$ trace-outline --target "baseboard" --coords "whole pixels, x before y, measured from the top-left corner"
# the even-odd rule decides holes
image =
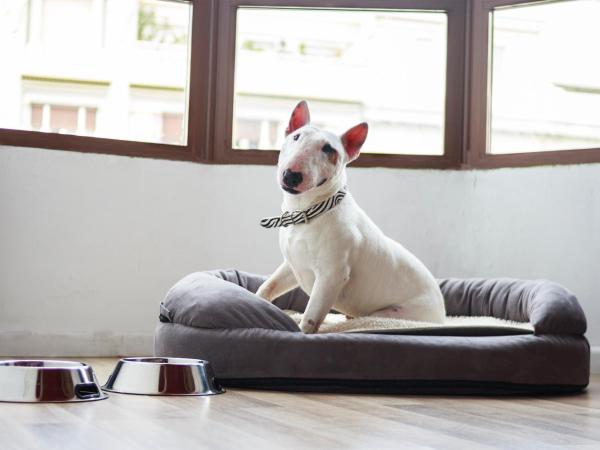
[[[0,333],[0,355],[5,356],[33,357],[31,356],[48,357],[105,357],[126,355],[131,356],[137,355],[144,356],[153,354],[153,334],[114,333],[110,332],[84,333],[66,333],[62,334],[20,331],[5,331]]]
[[[592,346],[591,349],[591,365],[590,370],[592,374],[600,374],[600,346]]]

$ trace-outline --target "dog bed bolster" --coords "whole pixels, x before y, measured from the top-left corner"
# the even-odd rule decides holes
[[[440,280],[440,287],[444,296],[447,315],[452,316],[489,316],[519,322],[530,322],[534,328],[535,334],[570,334],[583,335],[586,330],[586,319],[583,311],[575,296],[569,291],[557,283],[545,280],[522,280],[503,278],[497,279],[448,279]]]
[[[298,332],[298,326],[283,310],[304,311],[309,298],[299,287],[275,300],[272,304],[261,299],[254,294],[266,278],[234,269],[213,271],[193,273],[180,280],[168,293],[161,307],[161,320],[199,328],[259,328]],[[494,279],[450,279],[439,280],[441,290],[444,296],[447,316],[489,316],[519,322],[531,322],[536,335],[549,334],[568,334],[583,335],[586,330],[586,317],[575,296],[559,284],[545,280],[520,280],[504,278]]]
[[[221,272],[193,273],[183,278],[170,289],[161,305],[160,321],[165,322],[170,322],[197,328],[226,329],[260,328],[294,332],[301,332],[293,320],[276,306],[252,294],[248,289],[257,290],[258,277],[250,277],[243,273],[236,271],[219,271]]]

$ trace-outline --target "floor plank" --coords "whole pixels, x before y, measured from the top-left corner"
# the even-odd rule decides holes
[[[586,393],[567,396],[533,397],[480,397],[305,394],[231,389],[224,395],[208,397],[155,397],[111,394],[108,400],[85,403],[55,404],[0,404],[0,448],[5,449],[39,448],[58,449],[175,449],[200,448],[221,449],[244,448],[271,449],[301,449],[314,448],[343,449],[442,448],[447,449],[496,448],[543,449],[561,448],[584,449],[600,448],[600,376],[595,375]],[[106,358],[80,359],[92,365],[100,381],[105,382],[117,359]]]

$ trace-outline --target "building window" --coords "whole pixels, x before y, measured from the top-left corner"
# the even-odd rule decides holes
[[[82,106],[78,107],[61,105],[39,104],[31,104],[31,130],[65,134],[75,134],[85,136],[92,136],[96,127],[96,108],[90,108]]]
[[[162,134],[161,138],[162,142],[173,144],[180,144],[183,140],[185,134],[183,125],[184,121],[183,114],[173,113],[162,113]]]
[[[185,110],[184,106],[185,93],[183,89],[171,89],[154,86],[133,85],[128,88],[130,92],[129,101],[129,116],[128,121],[129,125],[127,133],[135,139],[149,139],[155,142],[177,145],[185,144],[187,135],[185,127]]]
[[[281,146],[285,133],[286,123],[278,117],[272,120],[256,115],[247,114],[246,116],[236,117],[234,124],[234,147],[237,149],[271,149]],[[264,100],[257,97],[258,101]]]
[[[174,2],[170,2],[157,0],[140,0],[138,5],[137,22],[137,40],[141,42],[148,42],[171,45],[187,45],[188,41],[189,23],[189,15],[182,12],[182,7]]]

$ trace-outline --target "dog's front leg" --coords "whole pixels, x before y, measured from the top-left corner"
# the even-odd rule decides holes
[[[289,291],[298,286],[298,282],[295,277],[288,263],[285,260],[277,269],[258,289],[256,295],[270,302]]]
[[[332,308],[339,296],[344,286],[348,280],[348,276],[341,274],[335,274],[337,275],[318,276],[315,282],[305,311],[301,320],[300,327],[303,332],[309,334],[317,332],[326,315]]]

